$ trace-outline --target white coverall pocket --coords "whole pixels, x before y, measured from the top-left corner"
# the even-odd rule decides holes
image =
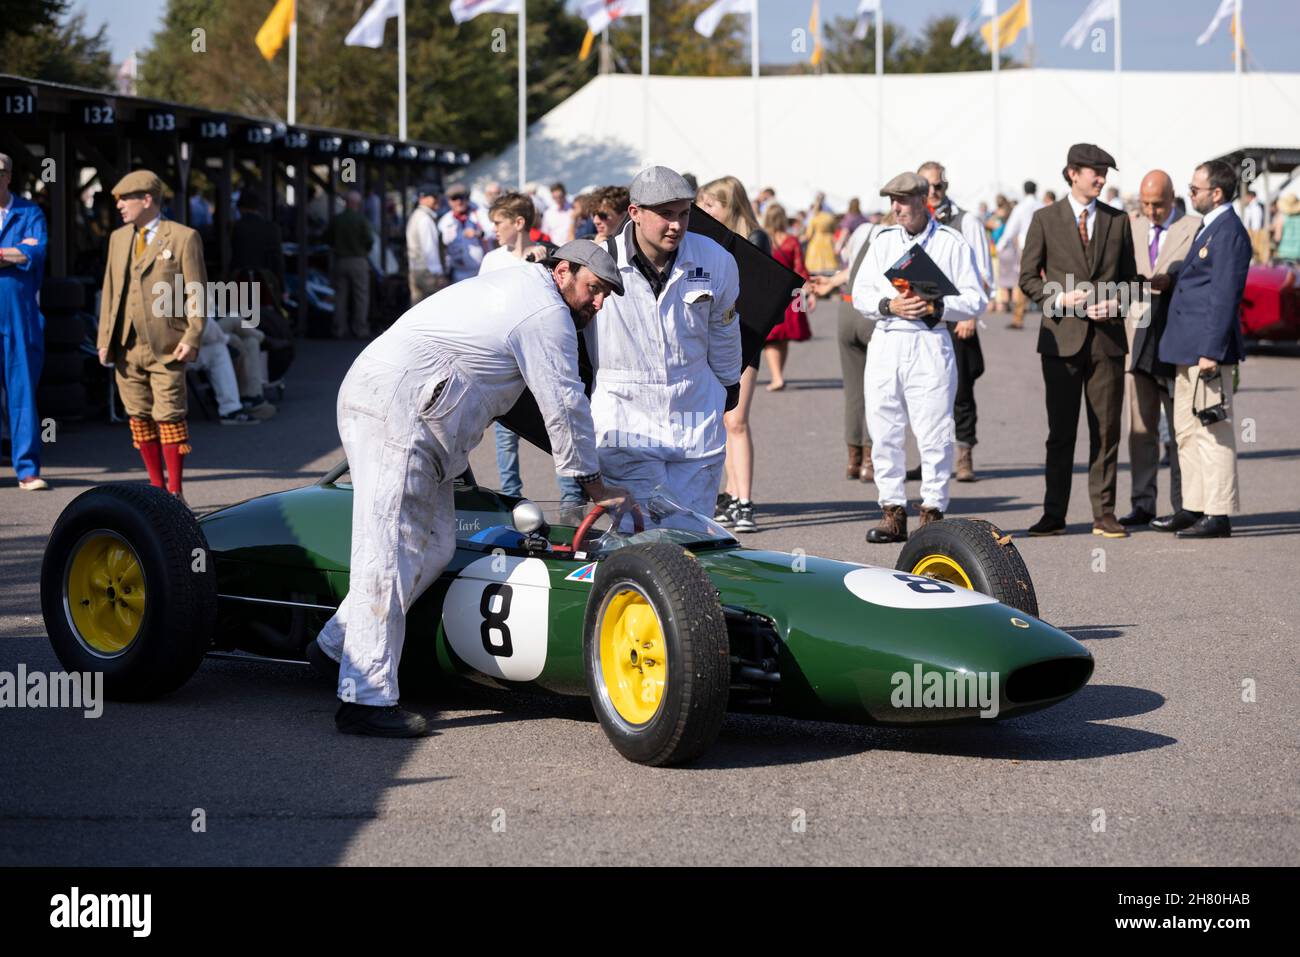
[[[354,365],[345,378],[340,395],[340,411],[349,411],[382,421],[386,420],[394,399],[408,374],[406,370],[374,360],[365,360]]]
[[[712,292],[706,289],[689,290],[683,294],[683,311],[686,328],[693,337],[707,338],[710,315],[714,300]]]

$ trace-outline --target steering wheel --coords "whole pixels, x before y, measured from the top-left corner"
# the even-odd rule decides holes
[[[595,505],[579,525],[575,532],[571,548],[573,554],[583,550],[584,540],[596,520],[607,511],[603,505]],[[638,505],[633,504],[632,510],[634,533],[640,533],[644,531],[644,518]]]

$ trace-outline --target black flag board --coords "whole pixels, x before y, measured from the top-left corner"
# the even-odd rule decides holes
[[[742,368],[759,355],[769,332],[783,320],[785,309],[792,303],[792,293],[803,285],[803,279],[693,204],[688,231],[708,237],[719,243],[735,258],[739,273],[740,287],[736,305],[741,325],[742,351]],[[541,413],[530,391],[526,390],[511,410],[497,420],[545,452],[550,453],[549,439]],[[579,364],[586,391],[590,395],[594,377],[593,369],[586,351],[584,337],[579,334]],[[598,313],[594,322],[601,321]]]

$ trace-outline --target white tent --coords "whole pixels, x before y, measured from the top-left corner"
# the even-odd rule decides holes
[[[1115,156],[1120,168],[1107,182],[1135,195],[1141,176],[1152,167],[1167,169],[1181,194],[1196,164],[1244,145],[1300,145],[1300,73],[1245,73],[1122,72],[1018,69],[1005,71],[930,74],[788,76],[759,78],[759,149],[755,151],[753,82],[749,77],[651,77],[648,84],[649,123],[643,123],[643,88],[640,76],[612,74],[596,78],[529,128],[528,179],[545,182],[563,180],[572,191],[590,184],[625,183],[646,163],[660,163],[695,174],[701,182],[725,174],[737,175],[752,191],[770,185],[791,210],[805,206],[816,191],[825,191],[832,209],[842,210],[851,196],[861,196],[865,210],[879,207],[878,187],[891,176],[933,158],[946,165],[954,199],[969,207],[1003,192],[1016,199],[1026,178],[1061,193],[1064,158],[1070,143],[1095,142]],[[512,146],[497,156],[480,158],[465,170],[469,183],[495,179],[511,185],[516,177],[517,150]],[[993,102],[996,82],[1000,133],[995,136]]]

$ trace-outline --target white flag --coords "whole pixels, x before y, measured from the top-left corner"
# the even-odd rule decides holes
[[[376,49],[382,47],[387,19],[399,16],[402,0],[375,0],[353,27],[345,39],[345,45],[370,47]]]
[[[467,21],[483,13],[494,13],[517,14],[520,10],[521,0],[451,0],[451,12],[455,22],[460,23]]]
[[[865,40],[868,34],[872,15],[878,12],[881,0],[859,0],[857,11],[857,20],[853,36],[857,41]]]
[[[1217,10],[1212,21],[1206,29],[1197,39],[1197,45],[1203,45],[1209,42],[1223,20],[1233,16],[1235,12],[1236,0],[1222,0]]]
[[[694,25],[696,31],[706,37],[711,38],[723,16],[731,13],[742,14],[752,14],[756,0],[716,0],[712,4],[697,16]]]
[[[582,0],[578,14],[587,21],[588,29],[595,34],[599,34],[618,18],[645,15],[647,0]]]
[[[1089,29],[1096,23],[1115,18],[1115,0],[1092,0],[1083,13],[1064,36],[1061,41],[1061,46],[1070,46],[1077,51],[1082,48],[1087,39]]]
[[[992,18],[997,15],[997,0],[977,0],[976,4],[956,28],[951,40],[952,47],[959,46],[965,38],[979,29],[981,20]]]

